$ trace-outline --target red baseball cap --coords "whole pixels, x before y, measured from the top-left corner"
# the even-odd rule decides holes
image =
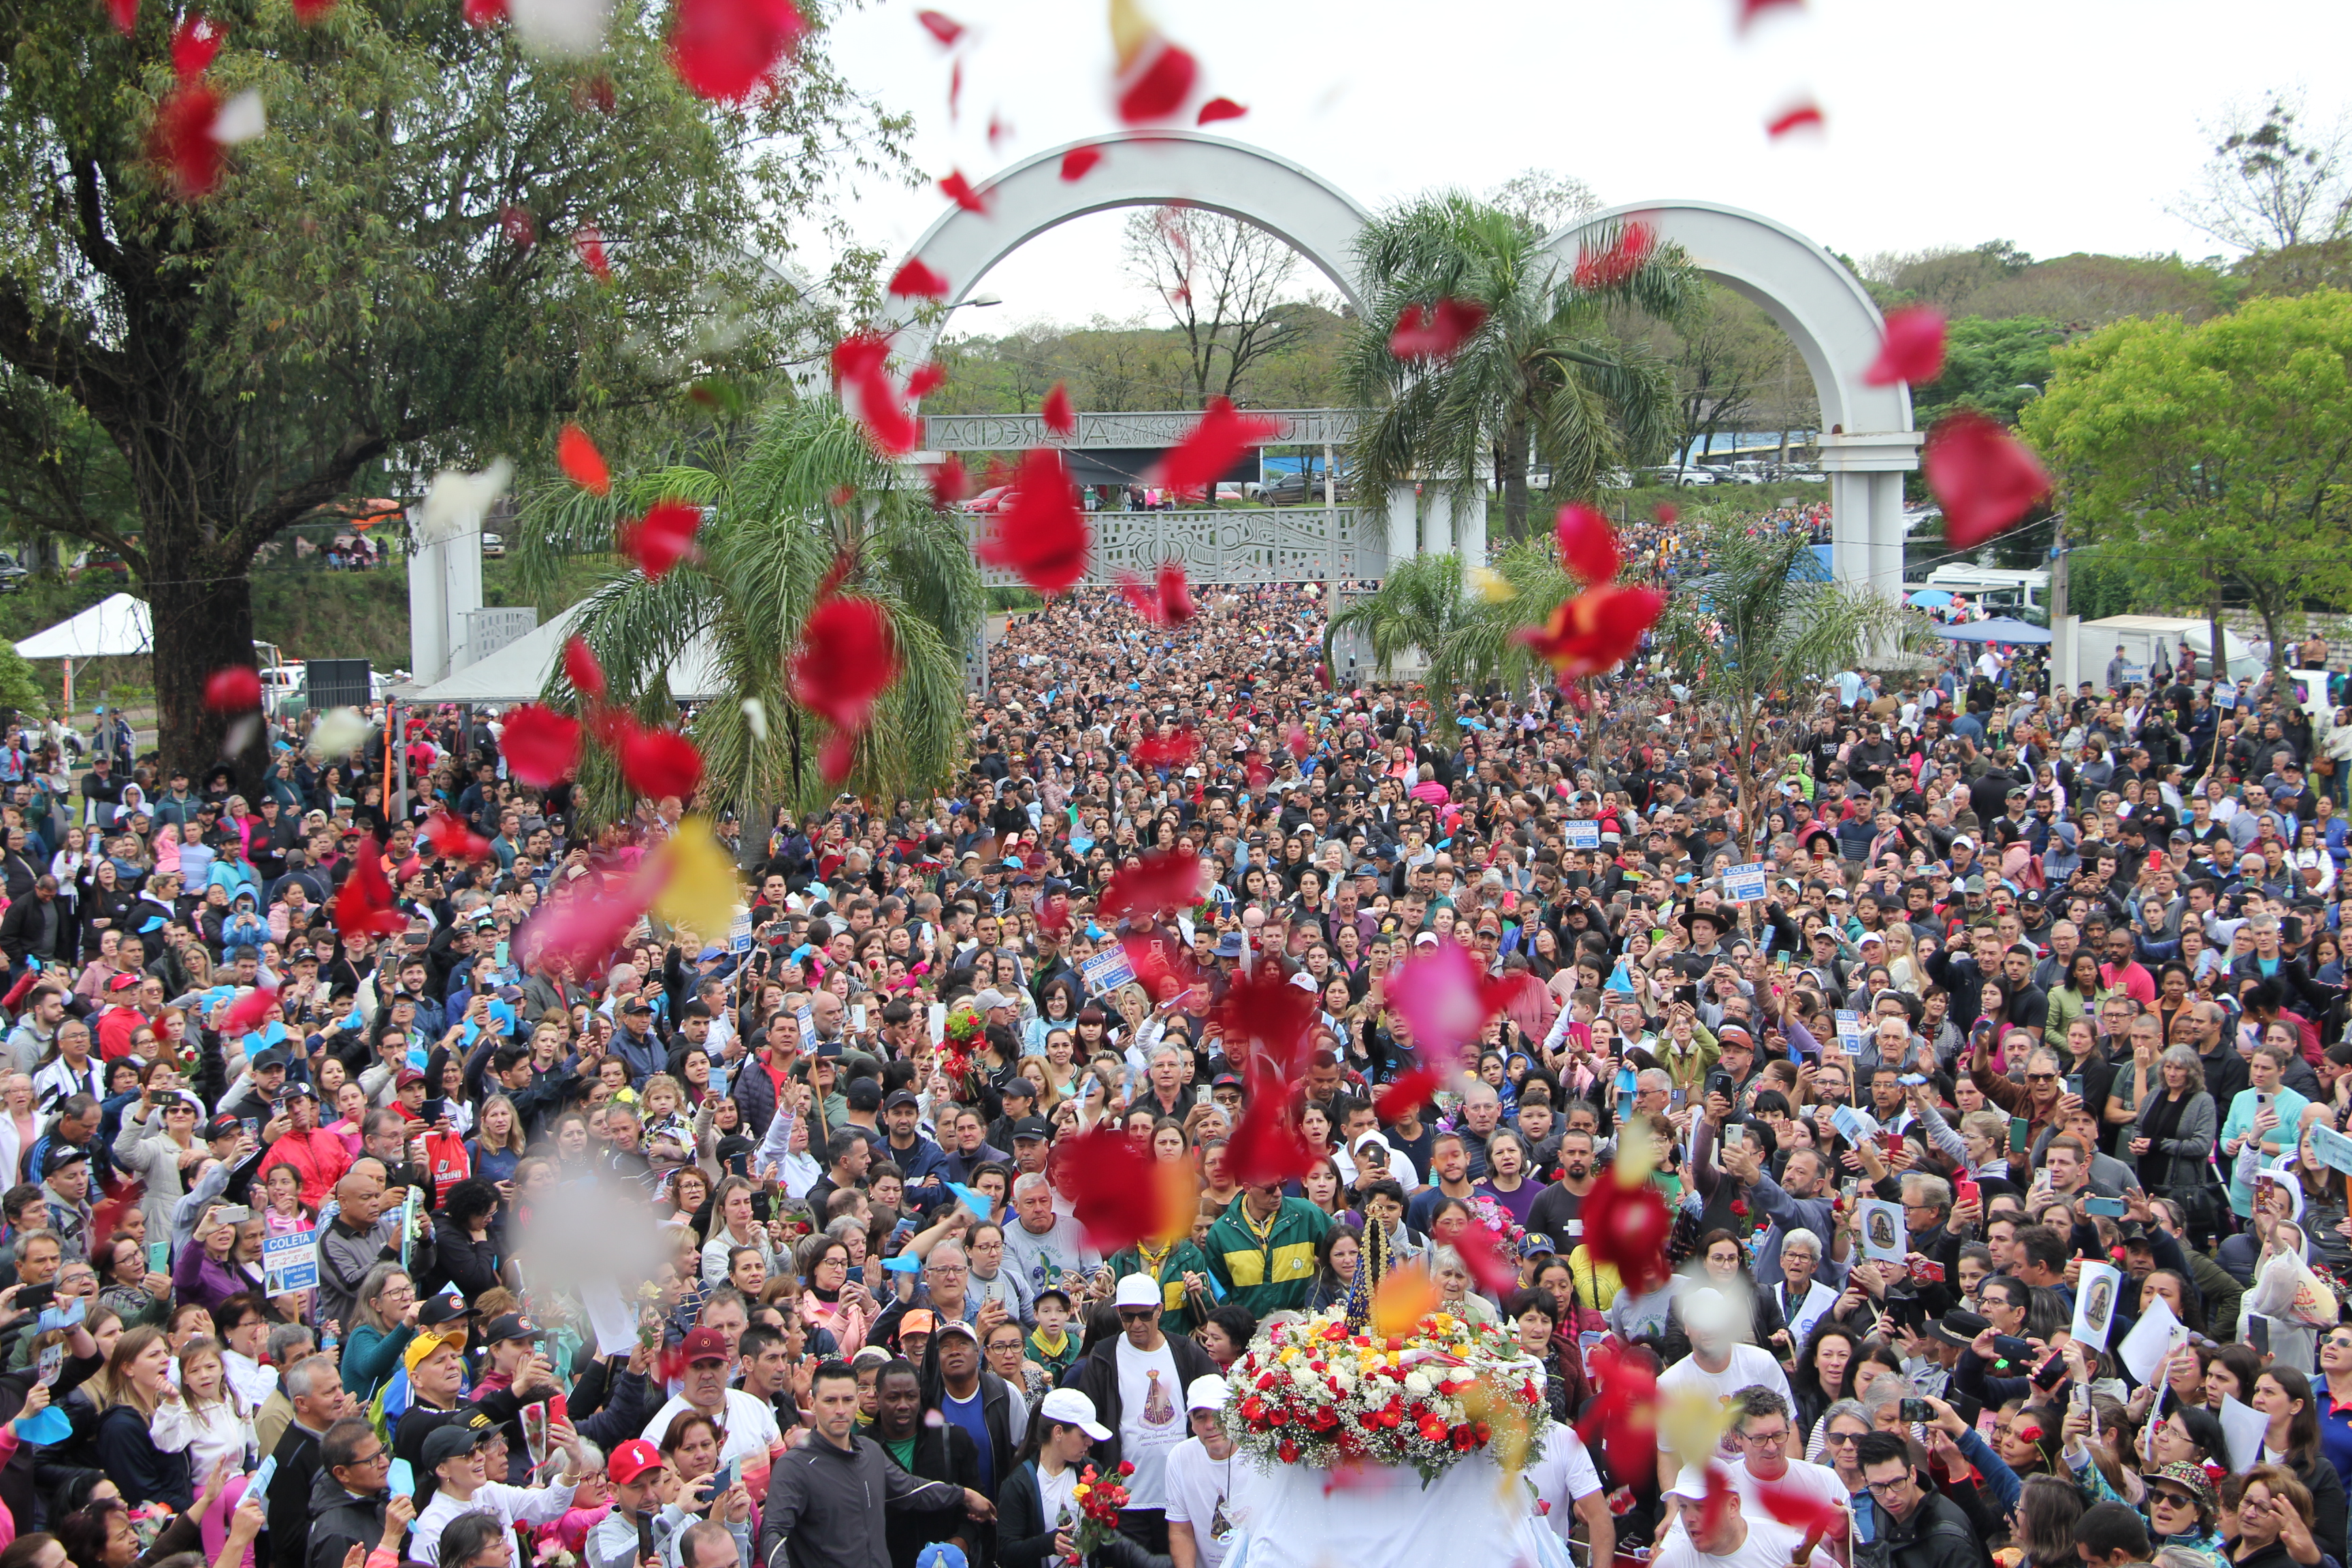
[[[685,1336],[682,1346],[684,1363],[689,1365],[710,1360],[730,1360],[724,1334],[717,1329],[698,1326]]]
[[[645,1438],[632,1438],[622,1443],[613,1449],[607,1460],[607,1474],[614,1483],[630,1486],[650,1472],[659,1468],[663,1462],[657,1448]]]

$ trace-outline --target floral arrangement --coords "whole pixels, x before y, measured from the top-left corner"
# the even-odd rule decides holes
[[[1070,1562],[1076,1564],[1120,1531],[1121,1514],[1130,1500],[1123,1480],[1134,1473],[1133,1463],[1123,1460],[1117,1468],[1114,1478],[1099,1478],[1094,1466],[1086,1467],[1071,1495],[1080,1512],[1069,1531],[1076,1550]]]
[[[1500,1329],[1439,1311],[1421,1317],[1409,1335],[1386,1337],[1349,1330],[1342,1306],[1270,1329],[1234,1366],[1224,1421],[1241,1447],[1267,1463],[1335,1469],[1372,1465],[1412,1468],[1428,1484],[1465,1457],[1486,1447],[1497,1428],[1524,1428],[1544,1409],[1544,1373]]]
[[[953,1084],[963,1085],[969,1080],[972,1068],[972,1053],[983,1038],[984,1022],[976,1008],[967,1002],[958,1004],[948,1015],[945,1024],[941,1067]]]

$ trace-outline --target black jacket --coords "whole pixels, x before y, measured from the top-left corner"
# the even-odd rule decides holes
[[[341,1568],[351,1547],[355,1544],[372,1552],[382,1538],[387,1497],[360,1498],[351,1493],[322,1467],[316,1477],[310,1496],[310,1528],[304,1563],[307,1568]]]
[[[1099,1420],[1112,1434],[1108,1440],[1095,1444],[1091,1454],[1097,1469],[1106,1473],[1121,1462],[1120,1421],[1122,1411],[1116,1352],[1124,1334],[1108,1335],[1070,1368],[1062,1382],[1089,1396]],[[1178,1386],[1167,1392],[1181,1409],[1187,1391],[1197,1378],[1218,1373],[1217,1365],[1208,1353],[1190,1338],[1170,1335],[1165,1338],[1177,1367]]]
[[[963,1493],[952,1485],[920,1479],[899,1468],[870,1438],[854,1436],[846,1451],[818,1436],[780,1457],[772,1468],[755,1555],[757,1568],[889,1568],[885,1512],[908,1510],[930,1515],[937,1523],[963,1518]]]
[[[916,1428],[910,1473],[920,1479],[945,1481],[961,1488],[981,1489],[977,1450],[968,1432],[949,1422],[936,1426],[919,1422]],[[898,1511],[886,1516],[886,1537],[893,1568],[914,1568],[922,1547],[944,1538],[950,1523],[937,1512]],[[983,1525],[967,1520],[959,1531],[967,1547],[967,1558],[976,1560]]]
[[[266,1498],[269,1568],[302,1568],[311,1514],[310,1499],[319,1474],[321,1450],[319,1438],[290,1420],[270,1456],[277,1463]]]
[[[1907,1521],[1897,1521],[1874,1497],[1870,1502],[1874,1516],[1873,1541],[1854,1546],[1854,1568],[1984,1568],[1990,1559],[1958,1506],[1938,1493],[1927,1494]]]
[[[149,1432],[149,1421],[131,1405],[110,1406],[100,1417],[94,1446],[101,1467],[116,1483],[126,1501],[133,1507],[158,1500],[167,1502],[177,1511],[193,1506],[194,1492],[188,1453],[167,1453],[157,1448]]]

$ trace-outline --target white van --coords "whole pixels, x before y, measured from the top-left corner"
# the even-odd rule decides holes
[[[2029,611],[2046,616],[2048,610],[2050,574],[2047,570],[2010,570],[1948,564],[1934,568],[1921,586],[1946,590],[2000,615],[2014,616]]]

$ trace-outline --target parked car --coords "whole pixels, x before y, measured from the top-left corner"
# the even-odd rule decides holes
[[[1321,504],[1324,499],[1323,477],[1319,473],[1310,478],[1303,472],[1285,473],[1261,489],[1258,499],[1269,505]],[[1333,483],[1333,497],[1336,503],[1347,503],[1352,500],[1352,483],[1347,476],[1339,475]]]
[[[480,552],[484,557],[502,557],[507,552],[507,545],[501,534],[486,531],[480,535]]]
[[[1013,486],[1001,485],[985,489],[957,505],[955,510],[961,513],[976,515],[992,514],[1009,508],[1013,493]]]
[[[0,593],[15,593],[31,574],[13,557],[4,552],[0,552]]]

